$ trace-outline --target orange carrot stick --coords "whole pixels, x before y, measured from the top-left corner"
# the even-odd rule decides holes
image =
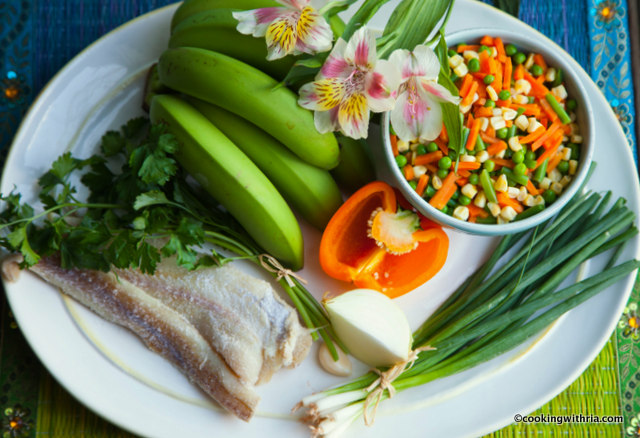
[[[404,165],[403,172],[406,180],[409,181],[413,180],[415,176],[413,166],[410,164]]]
[[[467,106],[471,104],[472,102],[477,89],[478,89],[478,84],[476,81],[472,81],[472,83],[467,93],[464,97],[464,98],[460,104],[462,106]]]
[[[543,143],[546,140],[557,130],[563,125],[558,119],[552,123],[546,131],[536,140],[532,143],[531,148],[532,151],[536,151]]]
[[[548,88],[536,80],[530,73],[525,70],[523,74],[524,79],[528,81],[531,85],[531,90],[530,94],[537,97],[542,101],[549,92]]]
[[[466,207],[470,210],[469,211],[471,217],[480,217],[485,218],[489,216],[489,213],[482,208],[479,207],[473,204],[470,204]]]
[[[559,147],[559,145],[553,148],[547,149],[537,158],[536,163],[536,168],[540,166],[546,159],[552,157],[557,151]]]
[[[515,80],[519,80],[524,78],[524,72],[525,70],[523,64],[518,64],[515,69],[514,71],[513,78]]]
[[[436,137],[435,142],[440,150],[441,152],[442,150],[443,155],[447,155],[449,154],[449,150],[447,145],[444,141],[439,138],[437,138]]]
[[[468,139],[467,137],[466,149],[469,150],[473,150],[475,147],[482,121],[478,119],[475,119],[469,132]]]
[[[420,177],[417,184],[416,189],[417,194],[421,197],[422,197],[426,189],[428,183],[429,177],[426,173],[425,173],[420,176]]]
[[[498,94],[503,88],[503,67],[501,63],[497,62],[496,63],[496,67],[495,78],[492,84],[492,85],[494,89]]]
[[[462,44],[457,46],[457,53],[461,53],[465,51],[471,50],[472,51],[478,51],[480,47],[480,45],[462,45]]]
[[[504,64],[503,84],[502,88],[508,90],[511,88],[512,71],[513,69],[512,64],[511,57],[507,57]]]
[[[535,187],[531,180],[532,179],[528,179],[526,187],[528,192],[529,193],[534,196],[537,196],[539,193],[538,189]]]
[[[547,65],[545,61],[543,56],[540,54],[535,54],[533,57],[534,63],[539,65],[543,70],[543,72],[546,72],[547,68]]]
[[[473,77],[469,74],[466,74],[463,78],[462,83],[459,90],[459,95],[463,97],[467,95],[469,88],[470,88],[473,81]]]
[[[494,45],[494,38],[488,35],[486,35],[481,38],[480,43],[481,45],[492,46]]]
[[[494,44],[496,48],[498,56],[498,60],[501,62],[505,62],[506,58],[507,58],[504,46],[502,41],[500,37],[496,37],[495,39],[494,37]]]
[[[392,148],[393,155],[395,156],[399,155],[399,153],[397,143],[397,136],[392,134],[390,136],[390,141]]]
[[[519,140],[520,144],[527,144],[532,142],[536,140],[541,136],[542,136],[545,131],[545,129],[542,125],[535,130],[527,135],[519,137]]]
[[[418,155],[415,159],[414,161],[414,165],[424,165],[436,162],[437,161],[441,158],[443,157],[443,153],[440,151],[436,151],[434,152],[430,152],[422,155]]]
[[[443,181],[441,187],[434,195],[429,202],[433,207],[440,210],[446,205],[453,195],[457,188],[455,183],[457,179],[455,172],[450,172]]]
[[[540,101],[539,105],[540,105],[547,116],[552,122],[558,119],[558,115],[557,114],[546,100],[547,99],[540,99]]]
[[[536,117],[536,118],[540,116],[541,110],[541,108],[536,104],[521,104],[513,103],[512,105],[514,109],[524,108],[524,115],[528,115]]]
[[[488,146],[486,150],[488,154],[492,156],[498,154],[502,151],[507,149],[507,143],[501,140],[498,140],[498,141]]]
[[[480,132],[480,135],[482,139],[485,143],[493,144],[502,141],[489,133],[489,128],[486,133],[484,132]]]
[[[442,129],[440,133],[439,137],[443,142],[448,143],[448,134],[446,128],[446,127],[443,122],[443,124]]]
[[[509,197],[506,193],[502,192],[498,192],[496,196],[498,201],[498,204],[502,206],[510,206],[518,213],[524,212],[524,207],[520,202],[515,199]]]
[[[460,175],[460,171],[465,170],[476,170],[480,168],[482,164],[476,161],[470,162],[472,161],[466,162],[460,161],[457,166],[458,172]]]
[[[556,152],[556,154],[551,157],[548,163],[547,168],[547,174],[548,174],[552,173],[550,172],[555,169],[562,159],[562,155],[560,153]]]
[[[492,117],[493,115],[493,108],[487,107],[480,107],[475,110],[474,116],[477,118],[482,117]]]
[[[494,162],[496,166],[512,168],[514,167],[514,164],[512,160],[508,159],[494,158],[490,159]]]

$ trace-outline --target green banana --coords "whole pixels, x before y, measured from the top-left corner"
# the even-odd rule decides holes
[[[320,134],[315,127],[313,113],[297,105],[297,95],[284,86],[279,86],[277,81],[264,73],[240,61],[219,53],[197,48],[182,47],[166,50],[160,57],[158,67],[160,80],[170,88],[220,106],[250,121],[270,134],[305,161],[324,169],[331,169],[337,166],[339,161],[339,148],[333,133]]]
[[[303,266],[303,241],[300,227],[290,208],[274,186],[252,161],[194,107],[177,97],[168,95],[156,95],[151,102],[150,117],[153,123],[166,123],[181,145],[175,156],[183,168],[201,184],[203,188],[227,209],[263,249],[289,267],[296,270]]]
[[[197,13],[185,19],[174,28],[169,41],[169,48],[182,47],[194,47],[216,51],[246,63],[280,80],[284,79],[296,59],[291,56],[271,61],[267,60],[267,46],[264,38],[258,38],[248,35],[243,35],[236,30],[237,20],[233,18],[232,12],[237,9],[219,8]]]
[[[366,144],[363,140],[357,140],[340,135],[337,139],[340,146],[340,164],[335,168],[331,170],[331,173],[340,186],[349,191],[354,192],[371,181],[375,180],[375,174],[374,165],[369,151]]]
[[[299,213],[309,223],[322,230],[342,203],[342,196],[336,183],[328,171],[320,169],[305,162],[296,156],[270,135],[244,119],[219,107],[194,98],[188,98],[188,102],[196,108],[216,126],[254,162],[265,174],[279,191],[292,208]]]
[[[241,10],[248,10],[269,7],[283,6],[273,0],[186,0],[177,8],[172,18],[171,27],[172,31],[182,21],[191,16],[200,12],[222,8],[231,8]]]

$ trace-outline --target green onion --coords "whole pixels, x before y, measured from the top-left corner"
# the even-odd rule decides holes
[[[546,101],[548,102],[554,111],[559,117],[563,124],[567,124],[571,122],[571,120],[569,116],[553,95],[552,93],[547,93],[545,96]]]
[[[547,157],[535,171],[533,177],[533,179],[539,183],[544,179],[546,175],[546,171],[549,160]]]
[[[514,221],[517,221],[525,219],[534,215],[544,210],[545,206],[541,204],[539,204],[526,209],[521,213],[520,213],[515,217]]]
[[[488,172],[486,168],[481,171],[480,176],[480,182],[484,191],[488,201],[496,203],[497,199],[495,191]]]

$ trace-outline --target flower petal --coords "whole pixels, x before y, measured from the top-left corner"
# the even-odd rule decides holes
[[[449,90],[443,86],[434,81],[424,80],[424,78],[421,82],[423,89],[430,94],[435,98],[440,101],[452,103],[458,105],[462,99],[458,96],[453,96]]]
[[[352,74],[354,70],[353,66],[348,63],[344,57],[344,54],[347,44],[344,40],[340,38],[336,42],[331,52],[322,67],[319,73],[318,77],[338,78],[336,77],[345,78]]]
[[[310,4],[310,0],[274,0],[277,2],[290,8],[301,10]]]
[[[415,60],[415,69],[420,73],[415,76],[422,76],[430,80],[437,80],[441,67],[440,62],[436,54],[430,47],[423,45],[417,45],[412,52]]]
[[[339,111],[339,107],[336,107],[327,111],[315,111],[314,116],[314,121],[315,127],[318,132],[322,134],[335,131],[339,129],[339,122],[338,117]]]
[[[333,33],[329,25],[323,16],[319,15],[312,7],[305,7],[302,11],[298,20],[296,29],[297,39],[296,48],[301,52],[311,53],[324,52],[331,49],[333,37]]]
[[[369,109],[367,103],[366,95],[356,92],[347,97],[340,105],[338,117],[341,132],[345,135],[355,139],[363,138],[367,138],[368,134],[369,114]]]
[[[239,22],[236,28],[240,33],[257,37],[261,37],[265,35],[269,24],[285,13],[287,13],[287,8],[277,7],[271,7],[245,11],[237,11],[232,13],[232,16]]]
[[[418,85],[414,79],[409,81],[397,100],[395,108],[392,110],[390,119],[394,130],[400,139],[407,141],[418,139],[422,141],[429,141],[434,139],[439,135],[442,128],[442,113],[440,103],[432,99],[428,93]]]
[[[352,35],[346,47],[344,57],[347,62],[358,67],[363,70],[372,70],[376,63],[376,48],[375,37],[372,31],[371,31],[365,27],[362,27]]]
[[[337,78],[325,78],[320,80],[305,84],[300,88],[299,93],[300,97],[297,103],[301,106],[308,109],[323,111],[333,108],[339,105],[344,97],[345,93],[345,82]]]
[[[269,24],[266,33],[266,39],[268,51],[267,60],[273,60],[281,58],[291,53],[295,50],[297,37],[296,32],[296,26],[299,13],[294,12],[290,12],[285,14],[281,14],[278,18]]]
[[[401,78],[400,73],[396,66],[391,62],[386,60],[379,60],[373,72],[367,73],[365,81],[365,90],[370,108],[373,112],[381,112],[391,110],[394,106],[398,88],[400,86]]]

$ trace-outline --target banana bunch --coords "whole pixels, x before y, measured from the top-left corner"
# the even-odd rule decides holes
[[[291,269],[300,269],[303,264],[303,238],[294,211],[313,226],[322,230],[342,202],[342,195],[329,170],[337,167],[340,160],[340,147],[333,134],[320,134],[315,128],[312,112],[297,105],[297,95],[270,75],[283,77],[293,61],[284,59],[281,64],[266,61],[265,41],[237,33],[231,7],[237,9],[278,6],[271,0],[187,0],[178,8],[172,23],[172,33],[169,47],[161,56],[151,75],[155,79],[147,97],[152,123],[165,123],[181,145],[176,157],[185,170],[236,218],[261,247]]]

